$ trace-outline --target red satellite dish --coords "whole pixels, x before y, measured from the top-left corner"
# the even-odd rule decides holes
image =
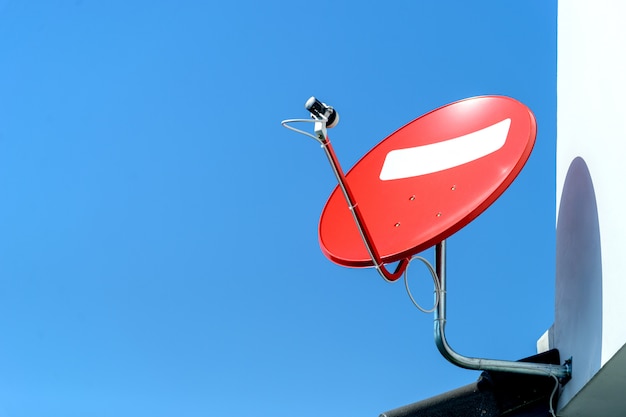
[[[373,244],[383,263],[390,263],[403,260],[442,241],[468,224],[494,202],[514,180],[528,159],[535,141],[536,123],[532,112],[523,104],[511,98],[500,96],[485,96],[471,98],[449,104],[419,117],[396,131],[368,152],[345,176]],[[332,261],[343,266],[358,267],[373,266],[372,258],[368,252],[342,192],[338,186],[331,195],[323,211],[319,226],[319,240],[323,253]]]

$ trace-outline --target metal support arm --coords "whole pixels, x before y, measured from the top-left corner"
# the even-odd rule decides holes
[[[435,267],[439,282],[439,301],[435,313],[434,328],[435,342],[441,354],[450,362],[460,367],[475,370],[490,371],[511,372],[535,375],[552,376],[559,378],[563,382],[571,377],[571,364],[557,365],[538,363],[485,359],[467,357],[459,354],[452,349],[447,342],[445,334],[446,314],[446,242],[445,240],[435,246]]]
[[[282,125],[289,129],[313,138],[320,144],[326,155],[347,203],[360,235],[374,266],[383,279],[390,282],[398,280],[409,265],[410,258],[402,259],[398,264],[393,272],[389,271],[386,267],[374,244],[370,233],[364,221],[356,200],[353,195],[327,134],[327,120],[320,116],[315,119],[290,119],[282,121]],[[300,123],[303,122],[314,122],[314,135],[300,130],[289,125],[293,123]]]

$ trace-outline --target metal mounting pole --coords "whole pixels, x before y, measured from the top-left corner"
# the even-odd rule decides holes
[[[491,371],[510,372],[535,375],[552,376],[559,378],[561,382],[568,380],[571,376],[571,363],[567,362],[563,365],[557,365],[538,363],[485,359],[467,357],[457,353],[448,345],[445,334],[446,314],[446,242],[445,240],[435,246],[435,268],[439,281],[439,300],[437,308],[435,312],[434,327],[435,342],[441,354],[450,362],[460,367],[474,370]]]

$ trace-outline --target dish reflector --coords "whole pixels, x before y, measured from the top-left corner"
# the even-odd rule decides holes
[[[536,124],[533,114],[525,105],[511,98],[500,96],[482,96],[451,103],[415,119],[386,138],[366,154],[346,175],[346,181],[352,192],[373,242],[384,263],[391,263],[405,259],[434,245],[458,231],[474,219],[495,201],[514,180],[528,159],[535,142]],[[338,186],[331,195],[322,213],[319,226],[319,239],[323,253],[334,262],[344,266],[365,267],[373,265],[341,190]]]

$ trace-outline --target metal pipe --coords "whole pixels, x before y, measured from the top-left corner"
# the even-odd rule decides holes
[[[462,368],[476,370],[510,372],[534,375],[550,376],[554,376],[560,379],[568,379],[571,375],[571,366],[567,363],[564,365],[559,365],[525,362],[486,359],[467,357],[459,354],[452,349],[447,342],[445,334],[446,314],[446,243],[445,240],[435,246],[435,268],[439,281],[439,302],[435,313],[434,328],[435,342],[438,349],[443,356],[450,362]]]
[[[398,280],[407,268],[409,263],[409,259],[402,259],[398,264],[394,272],[390,272],[385,266],[374,244],[370,233],[364,222],[357,203],[348,184],[344,173],[328,137],[326,129],[326,121],[320,121],[315,124],[315,133],[327,157],[350,210],[362,240],[372,261],[374,266],[381,276],[387,281],[392,282]]]

